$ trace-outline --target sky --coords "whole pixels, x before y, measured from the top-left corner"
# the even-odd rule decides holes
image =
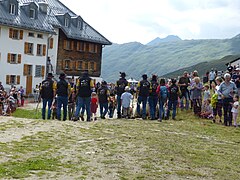
[[[105,37],[112,42],[119,44],[136,41],[145,44],[158,37],[163,38],[169,35],[176,35],[183,39],[220,39],[231,38],[240,33],[240,0],[59,0],[74,12],[82,17],[84,20]]]

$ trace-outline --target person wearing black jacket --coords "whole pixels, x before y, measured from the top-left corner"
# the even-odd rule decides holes
[[[157,77],[156,75],[152,75],[152,78],[150,83],[151,87],[150,85],[151,89],[149,95],[149,100],[148,98],[150,110],[150,116],[151,120],[153,120],[157,119],[156,116],[156,108],[158,101],[158,95],[156,91],[158,86],[159,85],[157,81]]]
[[[170,115],[170,111],[171,109],[173,110],[172,114],[172,118],[174,121],[176,116],[176,112],[178,101],[179,93],[179,89],[177,85],[176,84],[176,79],[172,79],[172,84],[169,88],[169,99],[168,104],[167,117],[168,119]]]
[[[63,120],[64,122],[67,118],[67,110],[68,100],[68,96],[70,93],[71,86],[70,85],[65,79],[66,75],[63,73],[61,73],[59,79],[60,79],[57,83],[57,92],[56,90],[57,98],[57,119],[60,120],[61,120],[61,108],[63,105]]]
[[[125,77],[126,77],[126,73],[124,72],[120,72],[120,79],[116,82],[115,91],[116,89],[117,99],[117,117],[118,119],[121,118],[122,114],[121,113],[121,96],[125,91],[125,87],[128,86],[129,83],[128,82]]]
[[[79,119],[79,116],[80,110],[84,108],[85,106],[87,113],[87,121],[90,121],[91,116],[90,105],[91,101],[91,97],[92,89],[94,88],[94,84],[92,79],[89,76],[87,71],[85,71],[82,77],[78,79],[77,84],[77,103],[75,115],[74,120],[75,121]]]
[[[98,97],[99,101],[100,109],[100,115],[101,119],[105,119],[105,117],[108,111],[108,100],[110,93],[110,92],[107,86],[107,82],[105,81],[104,80],[101,84],[101,85],[97,92]],[[103,110],[104,108],[104,112]]]
[[[53,98],[55,97],[55,93],[56,85],[54,81],[52,80],[53,76],[53,74],[52,73],[48,73],[46,80],[42,81],[40,89],[40,95],[42,99],[43,106],[42,107],[42,119],[45,120],[46,112],[46,106],[48,103],[48,108],[47,119],[50,119],[51,117],[51,105],[52,107]]]

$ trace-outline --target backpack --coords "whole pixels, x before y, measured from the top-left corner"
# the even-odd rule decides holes
[[[168,90],[166,86],[160,86],[160,99],[162,100],[166,100],[168,96]]]
[[[45,80],[42,82],[41,89],[41,97],[43,98],[52,99],[53,97],[53,81],[49,80]]]

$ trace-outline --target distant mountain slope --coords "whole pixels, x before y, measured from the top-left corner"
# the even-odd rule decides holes
[[[221,59],[209,61],[210,62],[203,62],[186,68],[180,69],[174,72],[169,73],[162,76],[169,78],[176,78],[184,73],[184,71],[193,72],[191,71],[197,70],[199,74],[200,77],[205,75],[207,71],[210,71],[212,67],[213,68],[215,69],[215,68],[219,71],[226,71],[227,67],[228,66],[224,65],[230,62],[239,58],[240,58],[240,54],[238,55],[232,55],[226,56]]]
[[[160,43],[169,42],[181,41],[182,39],[177,36],[173,35],[169,35],[165,38],[162,38],[162,39],[158,37],[146,44],[147,45],[152,45],[150,46],[155,45],[156,45]]]
[[[161,76],[168,73],[204,62],[220,59],[227,55],[235,55],[240,54],[240,36],[233,37],[235,38],[221,40],[217,39],[207,40],[187,40],[161,43],[157,45],[152,46],[146,45],[136,42],[129,43],[123,44],[114,44],[110,46],[105,47],[103,51],[102,77],[108,81],[114,81],[119,78],[119,72],[124,71],[127,73],[128,77],[132,77],[139,80],[143,73],[147,73],[149,75],[153,74],[157,74]]]

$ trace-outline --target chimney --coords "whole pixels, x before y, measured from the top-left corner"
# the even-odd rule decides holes
[[[42,2],[40,2],[38,3],[40,11],[45,14],[47,14],[48,10],[48,3],[44,1]]]

